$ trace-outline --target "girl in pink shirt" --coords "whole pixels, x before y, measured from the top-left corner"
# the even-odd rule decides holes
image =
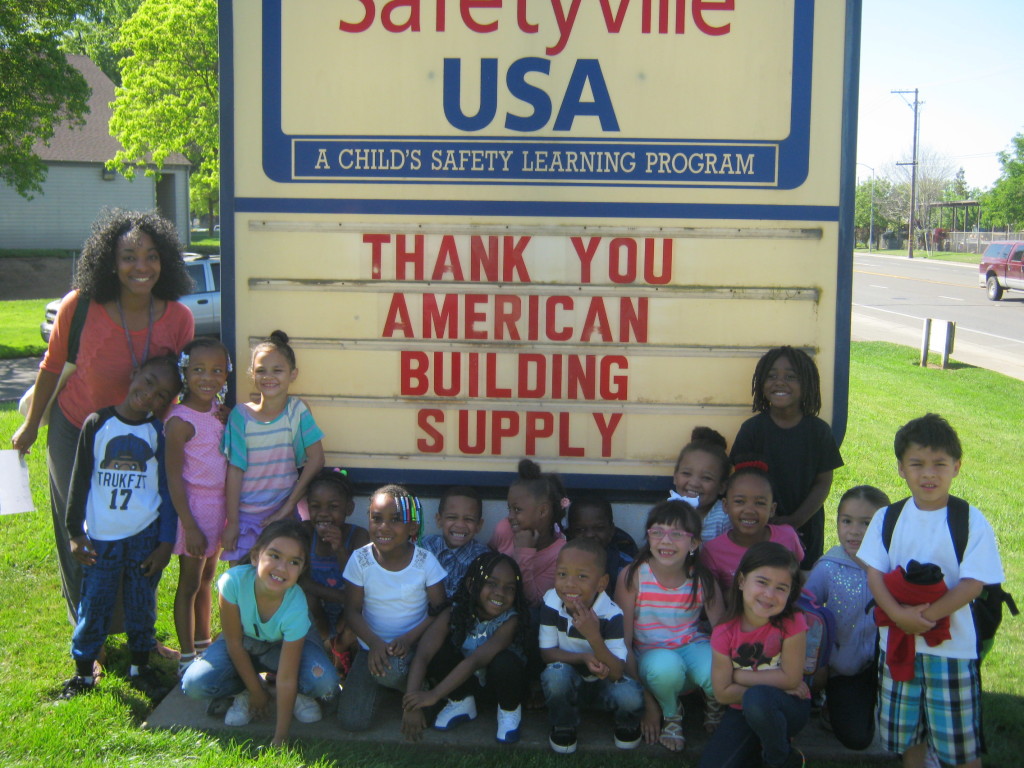
[[[724,507],[733,528],[706,543],[701,551],[701,559],[721,586],[723,593],[727,593],[741,559],[749,548],[756,543],[770,541],[782,544],[800,560],[805,555],[797,533],[790,525],[768,525],[776,509],[773,488],[766,465],[759,461],[739,463],[726,484]]]
[[[558,474],[542,473],[539,465],[527,458],[519,462],[519,477],[510,487],[508,494],[508,518],[499,522],[489,544],[491,548],[510,556],[516,561],[522,572],[525,596],[532,609],[538,609],[546,591],[554,587],[556,559],[566,540],[559,524],[570,503]]]
[[[801,585],[799,561],[786,547],[774,542],[765,541],[752,545],[741,559],[729,596],[729,608],[724,622],[714,628],[712,635],[712,685],[718,702],[729,706],[701,756],[699,768],[738,768],[749,765],[763,765],[772,768],[803,768],[804,756],[791,745],[791,740],[808,722],[810,715],[810,692],[803,679],[807,625],[803,615],[795,606]]]

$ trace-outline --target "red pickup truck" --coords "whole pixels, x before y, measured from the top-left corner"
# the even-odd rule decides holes
[[[1024,241],[995,241],[986,248],[979,265],[979,285],[986,289],[988,299],[994,301],[1001,300],[1004,290],[1024,290]]]

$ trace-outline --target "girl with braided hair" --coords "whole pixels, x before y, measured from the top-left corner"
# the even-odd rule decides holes
[[[500,553],[488,552],[477,557],[470,565],[450,608],[433,623],[418,647],[410,671],[403,706],[403,733],[408,741],[418,740],[425,726],[424,709],[446,700],[445,706],[436,717],[434,727],[439,730],[447,730],[477,717],[476,698],[480,696],[497,702],[497,741],[504,743],[518,742],[526,658],[527,613],[521,573],[514,559]],[[430,690],[421,690],[426,678],[436,682]]]
[[[370,543],[356,550],[348,560],[343,573],[345,584],[345,621],[358,639],[359,647],[339,700],[338,715],[342,729],[352,731],[366,731],[372,724],[380,685],[403,692],[415,646],[445,606],[444,571],[432,553],[416,545],[422,520],[422,507],[418,498],[400,485],[388,485],[377,490],[371,497],[368,513],[368,528]]]
[[[734,463],[747,458],[758,459],[767,463],[777,505],[772,523],[790,525],[798,531],[805,554],[800,567],[808,572],[823,552],[824,534],[824,502],[830,491],[834,470],[844,464],[830,426],[817,415],[822,407],[819,373],[814,361],[805,351],[787,345],[768,350],[759,360],[752,378],[753,411],[760,412],[742,424],[732,447],[731,456]]]

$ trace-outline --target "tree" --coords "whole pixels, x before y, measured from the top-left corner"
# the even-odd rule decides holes
[[[114,46],[119,37],[121,27],[137,10],[143,0],[97,0],[95,8],[76,17],[72,23],[63,44],[66,52],[86,55],[117,85],[121,84],[119,63],[125,54],[114,51]]]
[[[874,238],[877,245],[880,234],[890,228],[892,224],[881,204],[891,193],[892,183],[886,178],[869,178],[857,185],[855,192],[855,207],[854,224],[858,240],[866,243],[871,235],[871,225],[873,221]]]
[[[55,126],[65,121],[81,126],[84,122],[90,90],[83,76],[68,62],[60,44],[64,32],[78,13],[89,12],[95,0],[24,0],[0,3],[0,179],[10,185],[22,196],[31,199],[34,192],[41,192],[47,171],[46,166],[31,150],[37,141],[48,142],[53,135]]]
[[[955,179],[955,166],[948,157],[927,148],[919,150],[917,172],[917,184],[914,217],[915,229],[919,235],[929,226],[929,203],[942,201],[947,187]],[[885,216],[890,219],[894,227],[902,227],[905,234],[907,220],[910,214],[910,192],[912,167],[908,158],[901,163],[888,166],[884,173],[893,185],[880,206]]]
[[[1024,134],[1017,134],[1011,141],[1011,148],[998,154],[1002,170],[991,191],[984,202],[987,210],[991,216],[993,224],[1015,228],[1024,223]]]
[[[219,181],[219,114],[217,0],[143,0],[137,11],[123,26],[113,51],[127,53],[120,63],[122,86],[116,89],[110,131],[125,147],[107,164],[131,179],[139,167],[148,175],[157,175],[170,153],[181,153],[192,163],[190,198],[193,210],[208,210],[212,214],[218,199]]]

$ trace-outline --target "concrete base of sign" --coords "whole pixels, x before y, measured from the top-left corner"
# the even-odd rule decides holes
[[[496,719],[493,708],[481,706],[478,718],[449,731],[424,730],[421,745],[432,748],[548,749],[548,728],[546,710],[525,711],[521,728],[521,741],[514,745],[502,745],[495,740]],[[273,719],[266,719],[241,727],[226,727],[222,717],[215,718],[205,715],[205,702],[189,699],[177,688],[152,712],[144,724],[146,728],[171,730],[189,728],[220,734],[240,742],[251,739],[259,743],[268,743],[273,733]],[[400,732],[400,694],[383,690],[378,700],[377,725],[366,732],[352,733],[341,730],[333,714],[314,724],[292,723],[290,737],[295,740],[406,744]],[[863,752],[850,751],[841,746],[832,734],[826,731],[816,715],[795,741],[810,763],[821,760],[868,762],[893,761],[895,757],[874,745]],[[612,735],[613,725],[610,715],[599,713],[585,713],[578,734],[578,751],[585,753],[616,753]],[[707,739],[701,726],[702,707],[700,698],[684,698],[685,714],[684,731],[687,737],[686,756],[692,759],[698,757]],[[663,746],[641,744],[637,751],[654,756],[669,756],[668,752]]]

